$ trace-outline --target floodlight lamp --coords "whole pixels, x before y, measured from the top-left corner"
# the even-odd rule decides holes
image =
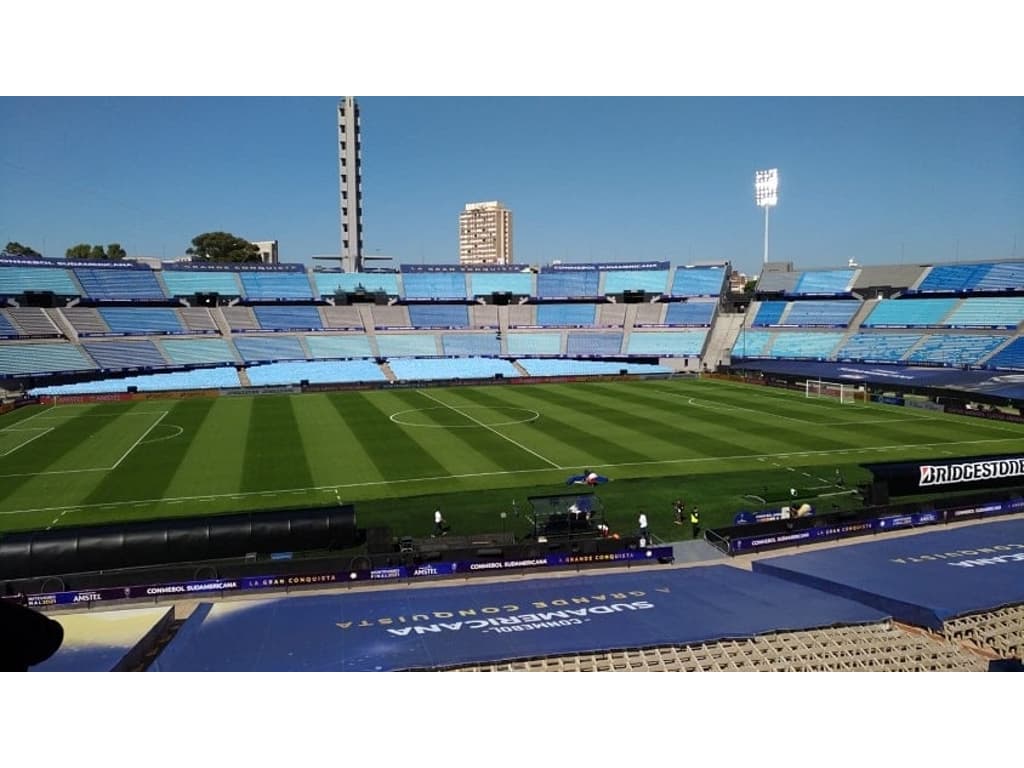
[[[777,205],[778,201],[778,169],[770,169],[755,172],[755,201],[758,207],[773,207]]]

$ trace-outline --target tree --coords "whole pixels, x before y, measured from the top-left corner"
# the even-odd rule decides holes
[[[25,246],[15,241],[7,243],[3,250],[10,255],[31,258],[41,258],[43,255],[36,251],[31,247]]]
[[[192,239],[192,246],[185,252],[198,260],[204,260],[226,262],[261,262],[260,253],[257,246],[230,233],[217,231],[205,233],[198,235]]]
[[[753,279],[747,281],[744,287],[744,293],[750,295],[754,293],[756,288],[757,283],[757,279]]]
[[[97,260],[106,260],[106,255],[104,249],[102,245],[94,245],[91,250],[90,255],[90,259]]]
[[[116,243],[109,244],[106,249],[101,245],[90,245],[85,243],[81,243],[67,249],[66,254],[66,259],[81,260],[121,260],[126,257],[126,252],[120,244]]]
[[[113,243],[107,246],[107,260],[123,260],[127,255],[125,249],[118,243]]]
[[[90,259],[92,248],[89,244],[81,243],[66,250],[66,258],[79,260],[86,259]]]

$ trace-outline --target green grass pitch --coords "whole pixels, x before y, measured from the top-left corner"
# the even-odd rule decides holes
[[[647,511],[653,533],[662,540],[688,537],[690,526],[673,526],[671,504],[676,497],[701,506],[704,528],[730,523],[736,510],[760,508],[747,494],[775,502],[788,498],[790,487],[822,508],[858,503],[833,484],[838,466],[848,487],[868,477],[857,465],[866,461],[987,454],[1018,449],[1024,436],[1024,426],[880,405],[844,405],[832,400],[803,398],[802,393],[718,381],[676,380],[349,391],[326,394],[239,396],[30,407],[0,417],[0,531],[6,531],[345,501],[355,503],[359,527],[389,525],[396,534],[429,534],[434,506],[440,504],[456,534],[508,529],[527,534],[526,496],[566,490],[565,479],[589,467],[613,479],[597,489],[614,530],[633,532],[639,508]]]

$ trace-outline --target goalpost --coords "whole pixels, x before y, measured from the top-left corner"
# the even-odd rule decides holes
[[[805,398],[829,398],[839,400],[842,404],[867,403],[869,398],[866,388],[862,385],[856,385],[818,380],[805,380]]]

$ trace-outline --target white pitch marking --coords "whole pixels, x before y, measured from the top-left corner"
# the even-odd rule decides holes
[[[116,470],[123,461],[150,433],[169,412],[164,410],[154,422],[117,461],[112,467],[107,468],[109,471]]]
[[[55,427],[51,427],[47,428],[43,428],[42,431],[34,436],[1,454],[0,457],[4,457],[16,451],[37,439],[38,439],[52,431]],[[16,430],[19,431],[29,431],[34,428],[23,430]]]

